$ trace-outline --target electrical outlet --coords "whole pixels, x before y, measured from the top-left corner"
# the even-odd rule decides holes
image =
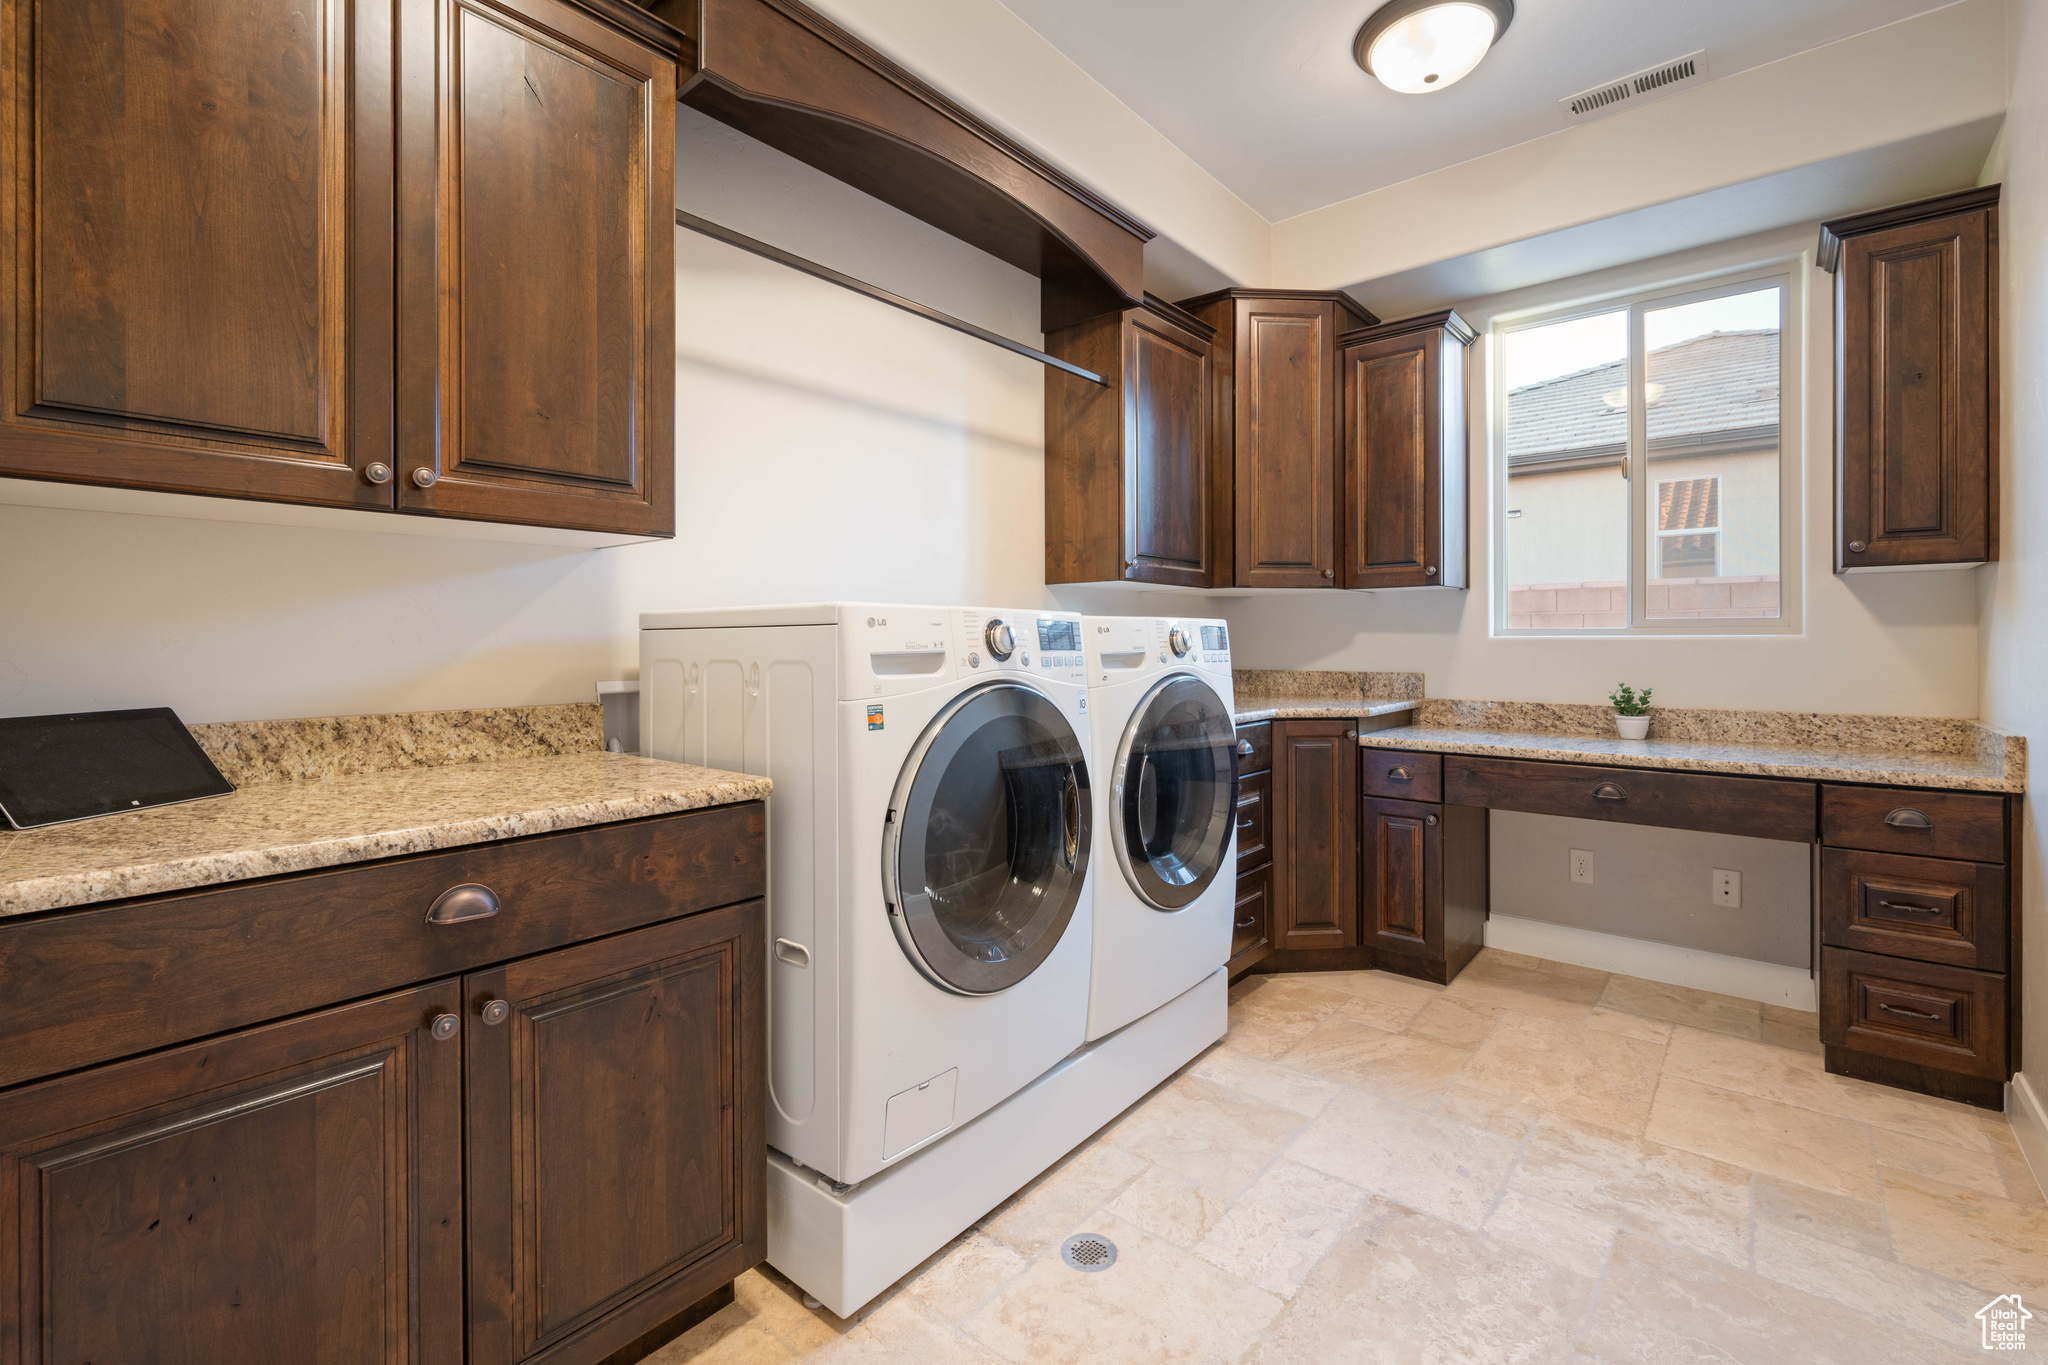
[[[1593,852],[1589,850],[1571,849],[1569,856],[1569,878],[1572,883],[1592,884],[1594,880]]]
[[[1731,908],[1741,908],[1741,872],[1714,868],[1711,878],[1711,900],[1714,905]]]

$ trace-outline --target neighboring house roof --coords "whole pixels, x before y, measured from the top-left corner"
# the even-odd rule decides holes
[[[1653,396],[1646,414],[1652,456],[1771,448],[1777,444],[1780,394],[1779,333],[1773,329],[1707,333],[1648,353],[1648,378]],[[1627,450],[1627,363],[1620,360],[1510,390],[1508,397],[1508,454],[1510,467],[1606,464],[1616,462]]]

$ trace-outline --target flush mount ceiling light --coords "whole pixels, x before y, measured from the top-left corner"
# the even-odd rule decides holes
[[[1390,0],[1367,19],[1354,40],[1354,56],[1359,65],[1389,88],[1400,93],[1421,93],[1441,89],[1459,80],[1477,66],[1512,21],[1514,0]]]

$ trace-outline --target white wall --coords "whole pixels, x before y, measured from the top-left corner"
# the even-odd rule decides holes
[[[1990,723],[2025,733],[2035,747],[2048,743],[2048,549],[2041,532],[2048,510],[2048,337],[2048,0],[2015,0],[2009,9],[2013,99],[2002,139],[2002,165],[1991,170],[2004,183],[2000,208],[2001,277],[2002,561],[1978,572],[1984,591],[1983,717]],[[2024,843],[2017,853],[2021,866],[2024,957],[2021,964],[2024,1027],[2022,1059],[2034,1095],[2048,1101],[2048,895],[2048,855],[2042,810],[2037,803],[2028,813]],[[2014,1116],[2038,1176],[2048,1180],[2048,1131],[2037,1114]]]
[[[596,680],[632,674],[642,609],[846,597],[1037,606],[1048,601],[1042,578],[1042,376],[1036,364],[687,232],[678,232],[678,534],[672,542],[585,552],[374,533],[313,530],[0,506],[0,715],[168,703],[190,722],[588,700]],[[679,118],[679,198],[684,206],[1031,342],[1037,340],[1038,281],[686,109]]]

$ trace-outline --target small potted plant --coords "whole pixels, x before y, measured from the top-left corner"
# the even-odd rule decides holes
[[[1646,687],[1639,692],[1623,682],[1609,697],[1619,735],[1622,739],[1637,740],[1646,739],[1650,723],[1649,713],[1652,689]]]

